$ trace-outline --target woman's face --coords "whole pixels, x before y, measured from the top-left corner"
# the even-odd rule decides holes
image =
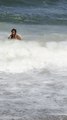
[[[11,35],[16,35],[16,32],[14,31],[10,32],[13,34]]]

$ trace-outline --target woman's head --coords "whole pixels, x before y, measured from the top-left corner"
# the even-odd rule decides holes
[[[17,31],[17,30],[13,28],[11,31],[12,35],[16,35]]]

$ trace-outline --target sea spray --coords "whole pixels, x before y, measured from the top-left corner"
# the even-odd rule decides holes
[[[67,69],[67,42],[58,41],[60,42],[53,41],[49,41],[44,43],[44,47],[43,45],[36,41],[23,41],[11,40],[7,40],[5,41],[0,41],[0,71],[3,72],[19,73],[23,72],[27,72],[31,70],[44,69],[44,68],[50,70],[56,70]]]

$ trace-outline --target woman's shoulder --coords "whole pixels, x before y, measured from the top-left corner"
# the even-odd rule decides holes
[[[18,33],[16,36],[17,39],[21,40],[21,37]]]

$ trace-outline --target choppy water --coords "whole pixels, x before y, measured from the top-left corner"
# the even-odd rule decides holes
[[[60,25],[67,25],[67,1],[65,0],[35,0],[37,1],[33,0],[14,0],[16,1],[10,0],[1,0],[0,3],[0,21],[9,22],[16,23],[31,24],[45,24]]]
[[[37,72],[29,72],[25,74],[26,73],[18,74],[9,74],[1,73],[0,76],[0,120],[26,120],[24,119],[29,120],[45,120],[43,119],[50,120],[65,120],[67,119],[66,114],[67,116],[67,75],[62,74],[62,75],[55,73],[57,72],[52,73],[49,71],[45,69]]]

